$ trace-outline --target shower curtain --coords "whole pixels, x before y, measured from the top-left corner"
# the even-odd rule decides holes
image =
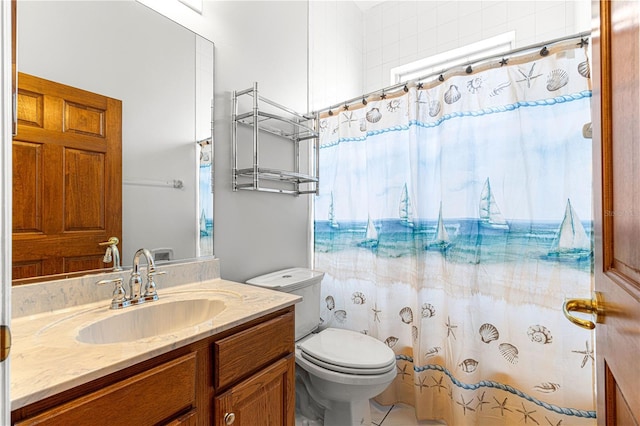
[[[443,419],[450,425],[588,425],[595,424],[594,345],[593,334],[570,323],[561,313],[564,298],[592,298],[591,141],[583,136],[583,125],[590,123],[590,87],[587,51],[584,40],[551,47],[529,57],[505,59],[482,71],[444,77],[430,84],[411,84],[398,94],[384,94],[365,105],[346,105],[320,118],[320,160],[321,192],[315,203],[315,268],[324,272],[321,318],[322,326],[352,329],[372,336],[387,344],[397,355],[397,378],[377,400],[385,405],[401,402],[414,406],[418,419]]]
[[[198,143],[199,159],[199,171],[198,175],[199,185],[198,191],[200,212],[199,221],[199,245],[198,256],[213,256],[213,229],[214,225],[213,220],[213,146],[210,142],[205,141]]]

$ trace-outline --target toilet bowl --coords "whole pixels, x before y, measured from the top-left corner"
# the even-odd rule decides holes
[[[383,392],[397,375],[394,352],[380,341],[360,333],[348,330],[328,328],[319,333],[307,337],[296,343],[296,364],[298,368],[306,371],[309,383],[305,383],[312,396],[324,409],[324,426],[330,426],[371,424],[369,399]]]
[[[335,328],[327,328],[318,332],[320,303],[320,283],[325,273],[302,268],[291,268],[251,279],[246,283],[276,290],[302,295],[304,300],[297,305],[295,310],[296,332],[296,407],[308,416],[322,417],[325,426],[342,426],[370,424],[371,420],[369,399],[383,392],[397,375],[395,353],[386,345],[373,337],[354,331]]]

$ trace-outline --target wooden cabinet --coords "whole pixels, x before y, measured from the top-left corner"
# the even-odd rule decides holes
[[[154,425],[193,426],[198,425],[293,426],[295,405],[294,310],[293,306],[250,322],[93,381],[16,410],[12,412],[12,423],[17,426],[34,425]]]
[[[291,328],[293,314],[286,314],[225,338],[217,340],[214,344],[215,370],[214,375],[216,388],[223,388],[259,370],[290,353],[294,343],[294,332]]]
[[[279,426],[294,425],[294,407],[295,359],[291,349],[294,345],[293,312],[292,312],[220,340],[214,342],[215,372],[214,376],[216,388],[221,389],[244,378],[241,382],[215,398],[215,425],[224,426],[228,425]]]
[[[149,370],[58,406],[26,420],[16,422],[17,426],[45,424],[78,425],[90,422],[92,426],[122,424],[157,424],[178,418],[185,412],[191,412],[195,404],[196,353],[191,353],[162,364]]]
[[[215,426],[238,425],[265,426],[294,426],[295,391],[292,387],[295,382],[295,360],[294,353],[280,360],[220,395],[215,398]]]

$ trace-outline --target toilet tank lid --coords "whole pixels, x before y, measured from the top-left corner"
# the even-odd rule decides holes
[[[320,282],[324,276],[324,272],[316,271],[311,269],[297,267],[299,268],[291,268],[278,271],[256,277],[245,282],[248,284],[283,291],[293,291],[293,290],[315,282]]]

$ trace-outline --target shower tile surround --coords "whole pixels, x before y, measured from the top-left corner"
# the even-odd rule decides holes
[[[354,3],[337,0],[329,0],[310,3],[311,110],[338,104],[347,99],[390,86],[391,69],[510,31],[515,31],[515,49],[564,36],[590,30],[591,26],[590,0],[539,0],[499,1],[483,0],[437,1],[433,0],[405,1],[387,0],[360,11]]]
[[[207,322],[181,330],[140,340],[102,345],[87,344],[77,341],[75,337],[78,330],[95,320],[110,317],[109,307],[113,285],[97,286],[96,282],[101,279],[122,277],[126,286],[130,271],[103,274],[18,286],[12,289],[12,326],[13,338],[11,372],[11,409],[14,410],[175,349],[200,340],[297,303],[302,298],[286,293],[273,291],[221,279],[219,261],[212,259],[156,266],[167,274],[156,277],[156,282],[160,300],[149,304],[170,300],[192,299],[212,292],[226,304],[226,309]],[[129,307],[121,311],[133,310],[138,307]]]
[[[486,1],[389,1],[365,12],[364,61],[365,91],[377,90],[390,84],[390,72],[392,68],[457,48],[510,31],[515,31],[515,48],[521,47],[590,29],[590,1],[558,0]]]

